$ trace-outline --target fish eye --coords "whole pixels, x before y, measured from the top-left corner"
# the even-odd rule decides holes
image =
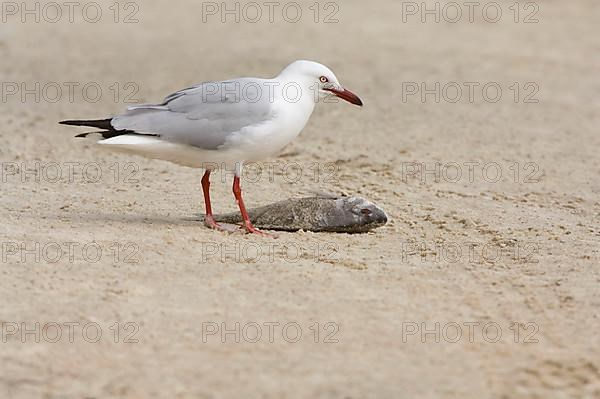
[[[362,208],[360,212],[365,215],[369,215],[372,214],[372,211],[366,208]]]
[[[320,80],[323,83],[327,83],[329,81],[327,77],[323,76],[322,77],[321,75]]]

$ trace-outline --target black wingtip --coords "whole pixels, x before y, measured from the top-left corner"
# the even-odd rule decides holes
[[[79,126],[83,126],[86,121],[72,120],[63,120],[58,123],[64,125]]]
[[[112,118],[107,119],[95,120],[63,120],[58,123],[64,125],[79,126],[84,126],[97,128],[105,130],[114,131],[114,129],[111,124]]]

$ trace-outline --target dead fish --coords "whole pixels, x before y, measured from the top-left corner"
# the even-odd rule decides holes
[[[358,197],[320,196],[296,199],[290,199],[253,209],[248,211],[250,219],[254,226],[263,229],[285,231],[295,231],[302,230],[316,232],[363,233],[387,224],[387,215],[383,210],[368,200]],[[239,212],[220,215],[215,215],[215,220],[222,223],[235,224],[243,222]]]

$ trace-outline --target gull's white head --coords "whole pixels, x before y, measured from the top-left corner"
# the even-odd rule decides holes
[[[319,99],[330,96],[336,96],[361,107],[363,104],[360,98],[355,94],[343,87],[333,72],[326,66],[316,62],[303,60],[293,62],[289,65],[280,73],[279,77],[285,77],[293,81],[304,84],[312,90],[317,90]]]

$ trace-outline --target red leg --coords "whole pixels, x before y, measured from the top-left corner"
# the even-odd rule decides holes
[[[240,184],[240,178],[235,175],[233,183],[233,192],[239,207],[244,223],[245,228],[249,233],[261,235],[274,238],[273,236],[267,233],[261,231],[257,229],[253,226],[251,222],[243,201],[241,189]]]
[[[206,170],[204,175],[201,181],[204,196],[205,204],[206,216],[205,214],[204,224],[209,227],[218,230],[225,231],[220,225],[218,225],[213,217],[209,191],[210,189],[210,178],[211,170]]]

